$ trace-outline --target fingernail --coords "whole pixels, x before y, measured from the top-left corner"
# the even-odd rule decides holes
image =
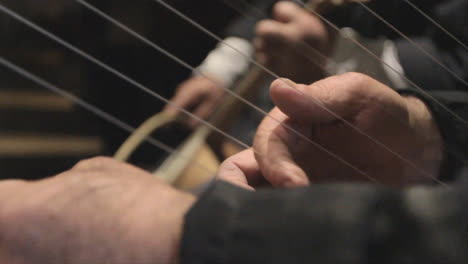
[[[294,88],[294,82],[286,78],[279,78],[272,82],[271,88],[272,87],[285,88]]]
[[[287,78],[281,78],[279,79],[291,86],[294,86],[295,84],[293,81]]]

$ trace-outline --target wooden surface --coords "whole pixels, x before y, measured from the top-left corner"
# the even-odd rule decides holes
[[[34,91],[26,91],[4,90],[0,90],[0,110],[5,109],[14,110],[12,109],[25,110],[46,111],[50,111],[71,112],[73,109],[73,103],[69,100],[63,97],[54,95],[46,91],[42,92]]]
[[[16,157],[20,158],[25,156],[29,157],[46,156],[68,156],[91,155],[99,155],[103,150],[103,144],[99,137],[72,136],[70,135],[55,135],[51,134],[43,135],[38,134],[0,133],[0,157]]]

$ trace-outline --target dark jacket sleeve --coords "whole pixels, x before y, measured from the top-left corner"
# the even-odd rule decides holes
[[[468,92],[453,90],[435,90],[422,92],[415,89],[406,89],[399,91],[400,94],[408,96],[415,96],[422,100],[428,107],[439,129],[443,141],[444,149],[444,159],[441,168],[440,179],[444,181],[452,181],[467,164],[468,160]]]
[[[286,263],[422,263],[443,264],[468,263],[468,170],[449,186],[420,186],[402,190],[398,190],[375,185],[317,185],[307,188],[280,190],[263,189],[253,193],[222,182],[215,183],[199,200],[186,216],[181,252],[182,263],[204,264],[257,263],[281,264]],[[447,148],[451,148],[467,159],[467,127],[465,122],[453,116],[454,113],[466,121],[468,117],[468,101],[464,99],[467,95],[458,91],[441,91],[428,94],[406,89],[402,94],[417,96],[428,105],[438,125]],[[449,114],[435,99],[442,103],[453,112]]]
[[[283,190],[260,190],[256,192],[246,191],[220,181],[213,185],[187,214],[181,251],[182,264],[266,263],[270,264],[299,263],[438,263],[444,264],[468,263],[468,229],[466,185],[449,188],[445,187],[420,187],[399,191],[377,186],[363,185],[318,185],[306,188]]]
[[[278,0],[254,0],[250,1],[240,0],[224,0],[227,1],[231,1],[230,5],[241,13],[239,17],[232,22],[226,29],[226,35],[236,37],[242,38],[248,40],[252,40],[255,35],[255,26],[260,20],[265,19],[269,17],[273,6]]]
[[[389,23],[409,37],[415,43],[412,43],[400,35],[361,5],[355,4],[347,10],[336,10],[332,20],[341,27],[352,27],[364,36],[371,37],[384,36],[394,40],[396,44],[400,61],[407,77],[417,85],[426,90],[434,90],[444,88],[468,91],[468,49],[450,37],[444,32],[423,16],[405,1],[401,0],[373,0],[366,7],[377,13]],[[411,2],[436,21],[463,43],[468,44],[468,1],[464,0],[411,0]],[[427,53],[446,66],[453,73],[450,73],[427,55]],[[457,75],[459,79],[453,76]]]
[[[384,36],[394,40],[397,47],[398,56],[407,77],[416,85],[426,90],[435,90],[445,87],[460,90],[468,90],[468,49],[455,41],[424,17],[404,0],[373,0],[366,5],[369,9],[375,12],[400,31],[411,38],[412,42],[408,41],[360,4],[353,4],[346,7],[335,9],[325,16],[340,27],[352,27],[364,36],[371,37]],[[468,0],[411,0],[411,2],[440,24],[463,43],[468,43]],[[260,20],[268,17],[272,6],[278,0],[254,0],[249,4],[245,4],[238,8],[244,13],[228,27],[226,34],[250,40],[254,37],[255,24]],[[232,5],[239,5],[238,1],[232,1]],[[445,64],[445,68],[438,63]]]

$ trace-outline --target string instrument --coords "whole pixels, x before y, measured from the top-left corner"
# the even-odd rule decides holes
[[[245,106],[244,102],[237,98],[242,98],[248,101],[252,101],[258,94],[260,89],[266,85],[268,80],[269,74],[264,68],[252,63],[248,71],[234,86],[231,90],[239,96],[229,96],[218,107],[216,111],[208,121],[212,126],[203,125],[194,130],[192,134],[165,160],[159,168],[154,171],[154,175],[182,189],[189,189],[197,186],[213,177],[208,171],[216,171],[219,166],[222,159],[221,155],[227,156],[234,154],[237,150],[223,148],[226,139],[219,133],[215,133],[213,128],[217,128],[223,130],[228,127],[235,118],[242,111]],[[115,154],[115,159],[123,161],[127,161],[140,144],[157,129],[172,122],[178,122],[180,117],[169,116],[164,113],[159,113],[144,122],[127,140]],[[335,8],[341,8],[352,2],[366,2],[369,0],[315,0],[309,1],[305,4],[306,10],[313,11],[320,14],[324,14],[328,11]]]

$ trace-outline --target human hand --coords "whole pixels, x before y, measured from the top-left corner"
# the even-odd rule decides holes
[[[281,187],[291,187],[325,182],[342,181],[368,181],[370,177],[380,183],[397,186],[432,181],[431,176],[435,178],[441,159],[441,140],[438,129],[434,123],[431,114],[423,102],[414,97],[403,97],[391,89],[365,75],[352,73],[326,78],[309,86],[297,84],[286,80],[277,80],[271,84],[271,95],[277,107],[269,114],[281,122],[281,124],[269,117],[265,118],[257,131],[253,149],[232,157],[223,163],[219,173],[222,178],[239,185],[255,187],[254,183],[263,178],[273,185]],[[365,136],[319,106],[315,103],[318,102],[369,136]],[[330,151],[352,166],[351,167],[328,154],[323,149]],[[406,160],[406,162],[375,142],[380,142]],[[294,133],[283,125],[294,129],[304,135],[307,140]]]
[[[195,200],[192,196],[178,191],[166,185],[140,169],[106,158],[97,158],[81,162],[72,169],[55,177],[36,182],[8,181],[0,182],[0,263],[18,264],[35,263],[68,263],[72,264],[107,263],[175,263],[178,255],[179,242],[181,235],[184,215]]]
[[[263,63],[273,71],[279,75],[301,83],[310,83],[324,77],[325,71],[326,57],[330,54],[333,35],[328,31],[326,26],[316,17],[294,3],[282,1],[274,5],[273,14],[273,19],[269,19],[261,21],[257,24],[254,45],[256,49],[256,55],[259,61]]]
[[[195,115],[202,119],[208,118],[215,110],[218,105],[221,101],[226,92],[223,88],[223,84],[211,78],[209,79],[203,76],[195,76],[182,83],[177,89],[175,96],[171,99],[172,105],[167,105],[164,111],[169,114],[175,114],[179,111],[173,105],[183,108],[191,112]],[[192,128],[197,126],[200,122],[200,121],[193,118],[187,118],[186,123]]]

